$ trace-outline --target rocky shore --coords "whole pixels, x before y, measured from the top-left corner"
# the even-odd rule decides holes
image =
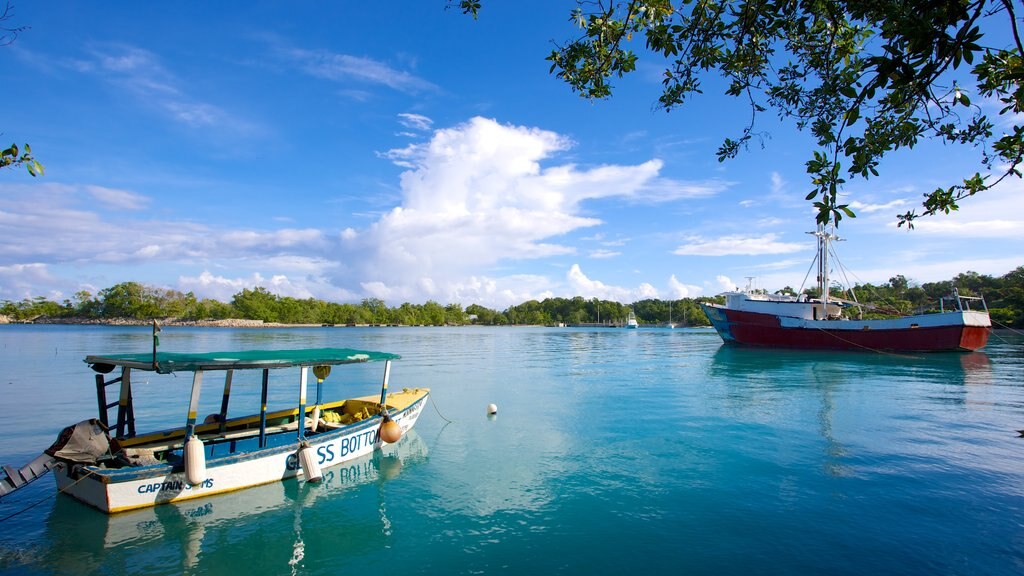
[[[183,320],[176,318],[166,318],[156,320],[160,326],[173,327],[214,327],[237,328],[263,328],[301,327],[322,326],[319,324],[293,324],[271,323],[260,320],[240,319],[200,320]],[[29,320],[19,321],[13,320],[7,316],[0,315],[0,324],[16,323],[39,324],[96,325],[119,326],[152,326],[152,320],[140,320],[128,318],[111,318],[97,319],[91,318],[37,317]]]

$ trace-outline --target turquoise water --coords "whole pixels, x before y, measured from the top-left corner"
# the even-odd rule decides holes
[[[1024,437],[1024,337],[999,333],[981,353],[910,356],[763,351],[723,346],[713,331],[692,329],[397,328],[249,330],[170,328],[161,333],[161,348],[169,351],[340,346],[399,352],[391,387],[432,387],[434,397],[411,434],[384,453],[327,471],[326,483],[316,486],[292,481],[197,501],[108,517],[55,492],[49,476],[0,502],[0,518],[36,505],[0,524],[0,572],[15,574],[286,574],[401,573],[448,574],[608,574],[644,570],[693,574],[1024,574]],[[150,332],[138,328],[0,326],[0,403],[0,464],[22,465],[50,444],[63,426],[96,415],[91,373],[81,361],[85,354],[147,350]],[[135,382],[140,422],[183,423],[189,379],[165,383]],[[379,370],[351,372],[340,367],[327,382],[350,395],[372,394],[379,386]],[[232,405],[244,408],[259,401],[255,387],[235,383]],[[220,399],[214,385],[203,396],[211,412]],[[486,417],[488,403],[498,404],[497,418]],[[291,388],[273,401],[294,402]]]

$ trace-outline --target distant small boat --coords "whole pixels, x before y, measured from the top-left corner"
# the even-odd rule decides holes
[[[98,374],[94,377],[100,416],[65,428],[52,447],[20,470],[4,466],[0,478],[0,498],[51,470],[55,473],[58,490],[108,514],[208,496],[302,476],[309,482],[321,479],[320,466],[329,467],[372,453],[388,442],[394,442],[413,427],[424,406],[430,390],[419,388],[387,393],[391,362],[400,357],[390,353],[334,348],[286,350],[262,350],[207,353],[156,353],[155,326],[153,354],[88,356],[84,359]],[[182,427],[137,433],[131,382],[137,371],[159,374],[193,373],[186,423]],[[327,401],[322,400],[322,383],[333,366],[378,361],[385,363],[380,397],[373,396]],[[235,370],[256,370],[255,384],[262,383],[260,412],[228,418],[229,399]],[[269,372],[295,367],[297,379],[297,407],[267,413]],[[197,422],[200,392],[205,376],[218,372],[224,374],[220,411]],[[306,392],[310,368],[317,381],[315,402],[307,405]],[[106,386],[119,384],[118,401],[107,403]],[[118,367],[120,376],[107,381],[104,377]],[[108,420],[108,410],[116,405],[116,420]]]
[[[628,315],[626,325],[626,329],[638,329],[638,323],[634,313],[631,309]]]
[[[801,349],[867,350],[905,352],[948,351],[972,351],[985,347],[992,325],[983,298],[962,296],[954,289],[953,294],[939,301],[940,312],[892,318],[863,320],[845,317],[842,311],[864,305],[830,296],[828,273],[829,242],[838,238],[819,226],[817,252],[819,298],[764,293],[748,286],[746,290],[723,293],[725,304],[700,303],[713,326],[725,342],[770,347]]]

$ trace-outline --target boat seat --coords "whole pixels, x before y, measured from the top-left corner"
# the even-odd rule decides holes
[[[252,428],[235,431],[228,431],[224,433],[216,432],[199,433],[198,437],[205,443],[217,443],[259,436],[259,428]],[[149,443],[132,446],[131,450],[144,450],[150,453],[154,453],[181,449],[184,445],[183,439],[179,438],[171,442],[155,443]],[[297,426],[295,422],[266,427],[267,435],[297,430]],[[312,421],[307,418],[307,427]]]

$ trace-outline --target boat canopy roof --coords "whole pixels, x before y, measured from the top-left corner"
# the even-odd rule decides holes
[[[399,355],[391,353],[337,348],[320,348],[316,349],[258,350],[199,353],[157,352],[155,356],[151,353],[87,356],[84,361],[92,366],[95,371],[106,373],[118,366],[167,374],[175,372],[192,372],[212,370],[255,369],[272,369],[303,366],[334,365],[400,359]]]

